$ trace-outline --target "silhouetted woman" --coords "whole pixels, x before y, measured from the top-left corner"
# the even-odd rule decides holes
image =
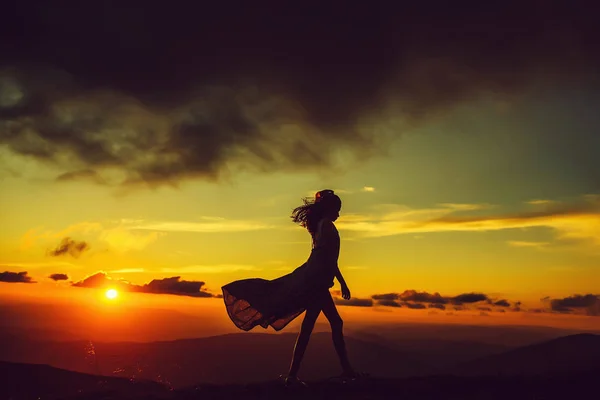
[[[224,301],[230,318],[238,328],[248,331],[259,325],[264,328],[271,326],[278,332],[302,313],[306,312],[294,350],[291,366],[285,381],[287,386],[294,383],[304,385],[297,377],[298,371],[316,321],[322,311],[330,323],[333,342],[341,364],[344,378],[354,378],[358,376],[349,363],[343,335],[343,322],[338,312],[329,290],[334,284],[333,279],[337,278],[341,285],[342,297],[346,300],[350,299],[350,291],[338,267],[340,240],[338,232],[333,222],[338,218],[341,207],[341,199],[331,190],[322,190],[317,193],[314,200],[304,198],[304,205],[293,210],[292,217],[293,221],[306,228],[312,237],[312,251],[307,261],[292,272],[274,280],[268,280],[256,278],[236,281],[222,287]]]

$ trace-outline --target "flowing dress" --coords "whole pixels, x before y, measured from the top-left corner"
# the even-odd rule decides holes
[[[238,328],[245,331],[249,331],[258,325],[265,329],[270,326],[277,331],[282,329],[307,309],[312,306],[318,307],[320,302],[334,284],[333,280],[336,272],[340,246],[340,238],[337,230],[331,221],[321,220],[318,224],[310,255],[306,262],[290,273],[272,280],[257,278],[245,279],[232,282],[222,287],[223,297],[228,315]]]

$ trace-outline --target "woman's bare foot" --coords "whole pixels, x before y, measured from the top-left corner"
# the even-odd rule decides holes
[[[286,376],[282,375],[280,376],[284,381],[284,385],[287,387],[292,387],[290,388],[296,387],[300,387],[305,388],[309,386],[306,383],[295,376],[290,375]]]

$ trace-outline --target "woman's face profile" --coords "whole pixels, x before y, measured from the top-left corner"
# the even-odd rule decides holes
[[[331,207],[328,211],[327,215],[331,220],[332,221],[336,221],[340,215],[341,207]]]

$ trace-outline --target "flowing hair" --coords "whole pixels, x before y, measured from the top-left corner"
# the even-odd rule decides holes
[[[318,222],[323,216],[328,208],[334,206],[341,207],[341,201],[337,195],[333,194],[333,191],[327,191],[330,192],[319,201],[306,197],[302,199],[304,204],[295,208],[292,212],[291,217],[294,223],[297,223],[306,228],[313,238],[316,232]],[[319,194],[326,191],[322,191],[317,194],[318,199]]]

